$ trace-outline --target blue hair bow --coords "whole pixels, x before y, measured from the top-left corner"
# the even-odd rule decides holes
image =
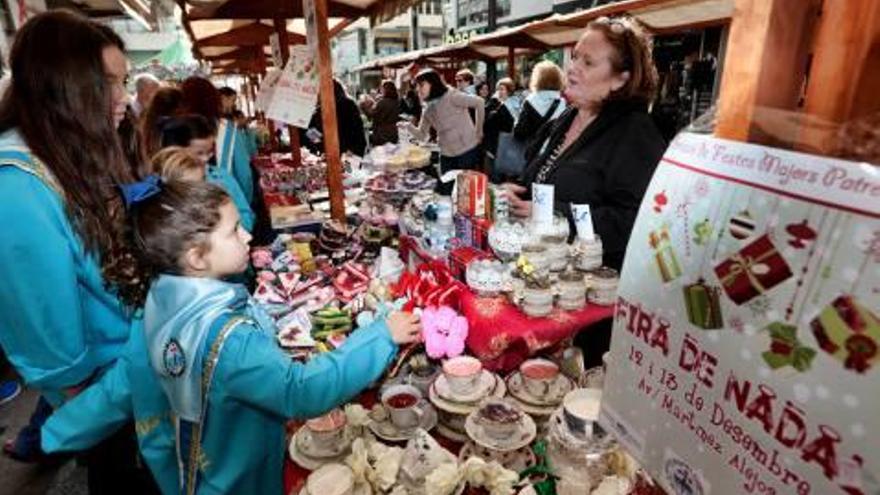
[[[126,208],[130,208],[131,206],[147,199],[161,192],[161,178],[156,174],[150,174],[141,181],[128,184],[123,184],[119,186],[122,192]]]

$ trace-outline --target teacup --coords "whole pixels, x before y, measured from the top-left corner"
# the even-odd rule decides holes
[[[477,412],[477,418],[479,423],[486,434],[493,439],[500,440],[508,438],[518,430],[523,414],[523,412],[509,403],[501,400],[493,400],[485,403]]]
[[[448,360],[443,363],[443,373],[451,390],[454,394],[461,395],[466,394],[473,390],[478,384],[482,371],[482,364],[478,359],[468,356],[459,356]]]
[[[325,415],[306,421],[305,426],[309,432],[315,447],[320,450],[327,450],[341,443],[345,434],[347,419],[343,411],[337,408],[332,410]]]
[[[542,398],[548,396],[560,372],[559,366],[554,362],[544,359],[531,359],[522,363],[519,368],[522,377],[525,390],[534,397]]]
[[[593,436],[593,426],[598,419],[601,401],[602,391],[598,389],[579,388],[570,392],[563,398],[563,417],[569,431],[576,437],[583,439]]]
[[[381,399],[383,404],[388,411],[392,424],[400,429],[409,429],[418,427],[425,412],[420,404],[422,400],[422,395],[418,388],[411,385],[402,385],[389,386],[382,394]]]

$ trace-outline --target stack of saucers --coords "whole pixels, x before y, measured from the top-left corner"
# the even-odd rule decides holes
[[[460,356],[444,362],[442,371],[433,382],[429,390],[429,399],[438,410],[439,418],[437,432],[453,441],[464,442],[468,440],[465,428],[465,420],[470,413],[477,409],[480,402],[489,397],[503,397],[506,392],[504,382],[496,375],[483,368],[479,360],[468,356]]]

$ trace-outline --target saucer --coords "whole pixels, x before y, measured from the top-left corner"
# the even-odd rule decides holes
[[[499,462],[502,466],[517,473],[535,465],[538,459],[529,447],[504,452],[494,451],[482,447],[472,442],[468,442],[461,449],[459,455],[459,462],[463,463],[470,457],[474,456],[482,458],[488,462],[495,461]]]
[[[593,436],[586,439],[578,438],[571,433],[565,423],[562,410],[560,409],[553,413],[549,421],[548,434],[548,439],[558,445],[567,453],[573,454],[594,451],[600,451],[606,448],[609,443],[613,442],[613,437],[609,435],[602,430],[594,431]]]
[[[458,432],[442,423],[438,423],[436,427],[436,432],[445,438],[455,442],[464,444],[470,440],[466,434]]]
[[[389,415],[382,421],[371,420],[368,424],[369,429],[378,437],[385,441],[394,442],[401,442],[410,440],[418,428],[429,431],[438,425],[438,418],[437,411],[428,402],[423,400],[419,405],[424,408],[425,413],[422,418],[420,424],[411,428],[401,429],[395,426],[391,421]]]
[[[296,446],[296,449],[301,453],[313,459],[320,459],[335,458],[347,454],[350,449],[353,440],[351,428],[346,427],[345,429],[342,442],[325,449],[320,449],[315,446],[308,428],[302,427],[297,431],[292,440],[291,444]]]
[[[567,393],[571,391],[574,387],[573,381],[561,373],[557,377],[546,396],[538,397],[531,394],[526,390],[522,374],[518,371],[515,371],[506,378],[505,382],[511,396],[527,404],[544,407],[550,406],[554,408],[560,404]]]
[[[460,415],[467,415],[477,409],[478,403],[462,403],[448,400],[441,397],[438,392],[435,386],[437,382],[435,381],[429,389],[429,398],[434,406],[443,411]],[[495,381],[495,387],[488,394],[490,397],[501,398],[506,394],[507,390],[503,380],[496,375],[492,374]]]
[[[468,437],[480,446],[497,451],[508,451],[520,449],[530,444],[535,438],[537,434],[537,426],[533,419],[527,414],[523,413],[519,419],[517,431],[505,438],[501,439],[497,439],[490,437],[484,433],[483,428],[476,420],[477,411],[475,411],[468,416],[465,426]]]
[[[337,457],[321,458],[314,458],[305,454],[298,449],[296,444],[298,431],[291,440],[288,451],[289,456],[294,463],[301,467],[310,471],[313,471],[326,464],[333,463],[343,463],[349,452],[344,452]],[[299,430],[302,431],[303,427]]]
[[[479,382],[468,394],[463,394],[459,395],[453,392],[445,375],[441,373],[437,377],[433,383],[439,396],[447,401],[459,403],[473,403],[478,401],[488,395],[495,386],[496,380],[495,375],[487,370],[482,370]]]

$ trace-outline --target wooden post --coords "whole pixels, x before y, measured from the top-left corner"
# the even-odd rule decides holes
[[[829,153],[836,144],[835,134],[840,125],[857,118],[880,111],[880,97],[876,94],[880,87],[880,2],[873,0],[825,0],[813,45],[813,56],[805,100],[804,112],[819,122],[824,122],[829,125],[812,125],[803,127],[798,145],[800,149]]]
[[[282,71],[289,58],[289,39],[285,20],[281,18],[274,18],[273,23],[278,35],[282,61]],[[290,140],[290,144],[292,159],[295,165],[297,166],[302,165],[301,146],[299,129],[291,125],[287,125]]]
[[[320,101],[322,114],[323,136],[327,166],[327,177],[332,219],[345,223],[345,210],[339,137],[338,133],[331,58],[328,31],[328,15],[327,0],[314,0],[317,40],[318,64],[320,76]],[[306,11],[305,16],[310,14]]]
[[[820,0],[736,0],[727,48],[727,55],[723,72],[718,109],[718,121],[715,132],[718,137],[789,147],[796,137],[797,125],[791,125],[786,116],[797,110],[807,69],[809,40],[819,9]]]
[[[515,54],[515,47],[509,46],[507,54],[507,76],[515,82],[516,80]]]

